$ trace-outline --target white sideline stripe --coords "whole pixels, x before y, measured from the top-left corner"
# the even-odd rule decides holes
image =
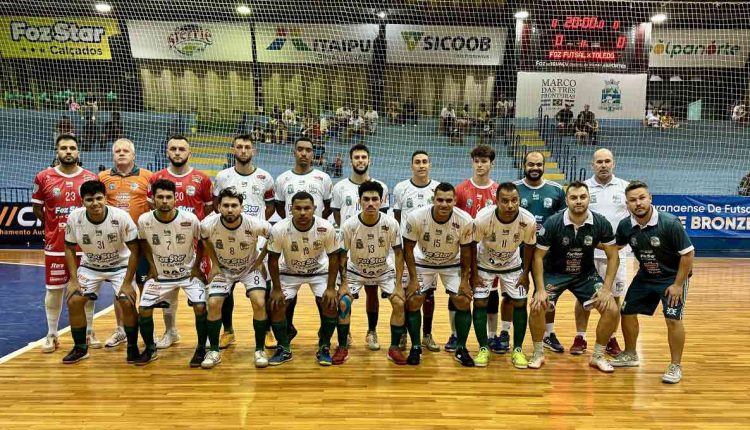
[[[0,365],[1,365],[21,355],[30,350],[42,345],[46,338],[46,336],[42,338],[23,347],[0,358]],[[98,312],[94,315],[94,319],[95,319],[110,312],[114,309],[114,305],[110,305],[110,306]],[[67,334],[70,330],[70,326],[68,326],[58,331],[58,338],[60,335]]]
[[[6,262],[2,261],[4,262],[0,262],[0,264],[15,265],[29,266],[40,267],[45,267],[44,264],[35,263],[31,263],[11,262]]]

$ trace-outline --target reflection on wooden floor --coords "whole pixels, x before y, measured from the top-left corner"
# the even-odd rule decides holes
[[[295,360],[281,367],[257,370],[252,365],[252,329],[249,303],[238,293],[234,320],[239,341],[223,354],[223,363],[211,371],[187,368],[195,340],[192,312],[183,302],[178,314],[182,343],[161,353],[161,359],[142,369],[125,364],[124,349],[92,351],[91,358],[77,365],[63,366],[59,361],[71,346],[69,334],[63,337],[63,347],[55,354],[43,354],[36,348],[0,366],[0,428],[70,428],[111,429],[135,426],[146,428],[330,428],[361,429],[384,428],[542,428],[561,429],[584,428],[674,428],[678,429],[747,428],[750,422],[750,260],[698,259],[686,310],[687,345],[685,350],[683,383],[673,387],[659,382],[669,358],[663,317],[642,318],[639,350],[643,364],[638,369],[620,369],[608,376],[587,367],[588,354],[581,356],[547,353],[547,364],[539,371],[512,369],[508,356],[493,355],[489,368],[462,369],[447,352],[427,353],[421,367],[398,367],[386,361],[385,350],[370,352],[364,348],[366,322],[363,299],[355,304],[353,322],[354,345],[346,365],[321,369],[313,360],[318,319],[309,290],[303,290],[294,323],[302,330],[294,344]],[[574,335],[572,295],[562,299],[558,311],[557,333],[567,349]],[[438,296],[434,333],[442,343],[449,334],[445,295]],[[42,260],[39,252],[0,253],[2,261],[37,263]],[[381,343],[387,347],[389,304],[382,300],[379,332]],[[115,322],[112,313],[95,320],[100,339],[106,338]],[[160,311],[155,312],[158,335],[162,330]],[[595,317],[588,331],[591,347],[593,343]],[[476,341],[472,339],[469,348],[476,351]],[[524,350],[531,351],[529,335]]]

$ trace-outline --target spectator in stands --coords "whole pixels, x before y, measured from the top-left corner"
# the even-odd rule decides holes
[[[458,112],[457,116],[457,120],[456,122],[458,127],[459,135],[463,136],[466,132],[473,124],[473,120],[470,113],[470,106],[467,104],[465,104],[462,109]]]
[[[73,123],[69,116],[63,115],[58,121],[55,132],[55,139],[60,135],[75,135],[75,128]]]
[[[284,112],[282,116],[282,120],[285,124],[288,130],[294,128],[297,124],[297,113],[295,109],[295,105],[292,101]]]
[[[105,139],[102,145],[112,143],[116,140],[124,137],[124,128],[121,120],[121,116],[120,112],[113,112],[111,115],[111,119],[106,123],[105,130]]]
[[[732,113],[732,121],[733,121],[739,124],[747,124],[750,117],[747,112],[746,105],[741,102],[737,102],[739,103],[733,108]]]
[[[505,118],[511,116],[512,112],[513,103],[509,100],[503,95],[501,95],[495,106],[495,114],[497,118]]]
[[[366,128],[368,134],[375,134],[379,117],[377,111],[375,111],[372,105],[369,105],[364,117]]]
[[[416,104],[410,96],[404,104],[402,125],[407,125],[411,120],[416,128],[418,119]]]
[[[663,115],[662,114],[660,119],[661,123],[661,128],[666,129],[679,128],[680,124],[676,122],[676,120],[670,115],[669,111],[665,111]]]
[[[646,111],[646,116],[643,122],[645,127],[660,127],[661,122],[659,117],[658,110],[650,109]]]
[[[741,196],[746,196],[750,197],[750,172],[742,178],[738,189],[738,194]]]
[[[442,135],[450,135],[454,128],[455,128],[456,114],[452,104],[449,103],[448,106],[443,108],[440,114],[440,118],[439,122],[438,133]]]
[[[263,130],[260,122],[256,121],[253,126],[253,129],[251,133],[251,138],[254,143],[259,143],[263,142],[268,143],[267,139],[266,134]]]
[[[332,131],[334,137],[338,137],[342,131],[346,133],[352,114],[352,112],[348,105],[349,104],[344,104],[339,108],[335,111],[336,121],[335,126]]]
[[[585,143],[589,140],[592,145],[596,145],[597,135],[599,128],[599,124],[595,118],[595,114],[591,111],[589,105],[585,103],[583,111],[578,114],[575,124],[575,134],[580,143]]]
[[[88,91],[86,96],[84,100],[85,106],[84,115],[85,113],[85,118],[92,121],[96,121],[96,115],[98,111],[98,100],[91,91]]]
[[[325,160],[325,146],[322,142],[318,141],[313,141],[313,164],[320,166],[324,166]]]
[[[336,177],[341,177],[343,172],[343,163],[342,154],[338,153],[335,160],[333,164],[333,176]]]
[[[564,108],[559,111],[556,115],[555,118],[558,123],[558,132],[564,134],[571,134],[574,130],[573,117],[573,113],[571,109],[571,105],[566,104]]]
[[[69,111],[74,112],[78,111],[80,108],[80,106],[75,99],[76,98],[72,95],[67,99],[66,104],[68,107]]]
[[[479,136],[480,144],[484,144],[487,139],[491,140],[494,133],[494,123],[492,119],[491,114],[487,108],[486,103],[480,103],[477,116],[477,124],[479,131]]]
[[[267,126],[266,134],[272,139],[273,143],[278,143],[277,138],[279,131],[280,124],[282,124],[282,113],[280,109],[277,105],[274,105]]]
[[[361,141],[363,138],[366,130],[365,121],[361,114],[361,109],[355,109],[349,121],[347,132],[347,138],[353,141],[355,139]]]
[[[402,117],[401,102],[397,99],[392,99],[388,106],[387,113],[388,119],[391,124],[398,124],[405,125],[404,119],[406,119]]]

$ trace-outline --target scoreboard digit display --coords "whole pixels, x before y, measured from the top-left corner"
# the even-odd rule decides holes
[[[542,30],[541,43],[545,59],[553,61],[580,62],[594,62],[598,63],[617,62],[621,61],[624,52],[631,47],[630,25],[625,25],[620,19],[590,15],[564,15],[551,17],[537,29]]]

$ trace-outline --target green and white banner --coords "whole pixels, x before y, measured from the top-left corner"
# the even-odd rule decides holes
[[[387,63],[416,64],[485,65],[490,66],[502,64],[508,29],[495,27],[442,26],[430,26],[393,24],[386,26],[387,58]]]

